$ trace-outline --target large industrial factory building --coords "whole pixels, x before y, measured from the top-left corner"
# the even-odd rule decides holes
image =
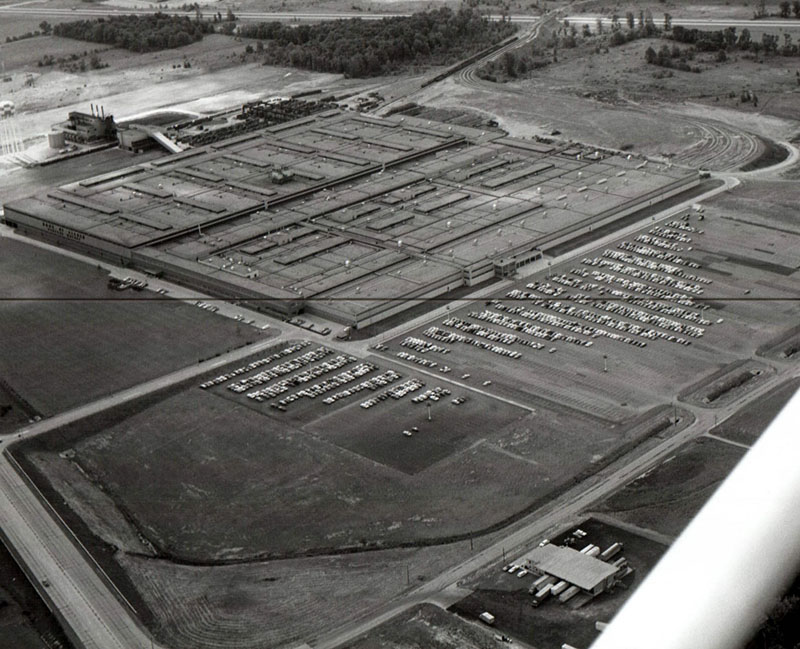
[[[505,276],[561,243],[696,186],[697,172],[570,144],[514,139],[500,133],[400,116],[380,118],[334,109],[318,114],[61,187],[5,205],[4,221],[20,232],[100,258],[147,271],[221,297],[242,300],[254,307],[286,317],[306,310],[357,328],[382,320],[422,300],[498,276]]]

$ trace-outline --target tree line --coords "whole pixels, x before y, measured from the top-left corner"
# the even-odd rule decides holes
[[[413,64],[446,65],[487,47],[513,34],[515,27],[507,21],[492,22],[471,8],[462,8],[457,11],[444,8],[408,16],[373,20],[349,19],[292,27],[279,22],[262,23],[240,26],[241,36],[267,41],[266,47],[257,49],[265,64],[289,66],[322,72],[341,73],[348,77],[368,77],[388,74]]]
[[[114,16],[92,20],[82,20],[55,25],[52,29],[54,35],[86,41],[106,44],[136,52],[147,52],[179,47],[202,39],[203,35],[214,31],[214,25],[208,21],[198,20],[192,21],[186,16],[168,15],[161,12],[150,15],[140,15]]]
[[[699,52],[729,52],[738,51],[769,54],[780,54],[784,56],[798,56],[800,52],[797,44],[793,43],[791,34],[783,32],[783,43],[777,34],[762,33],[761,39],[753,39],[749,30],[745,27],[738,34],[736,27],[729,27],[723,30],[713,31],[705,31],[675,26],[672,31],[671,38],[677,42],[691,44]],[[719,59],[725,59],[720,54]]]

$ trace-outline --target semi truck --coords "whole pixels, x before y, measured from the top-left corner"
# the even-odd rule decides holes
[[[580,589],[576,586],[572,586],[567,589],[559,596],[559,600],[561,603],[565,603],[580,592]]]
[[[556,579],[549,575],[545,574],[534,580],[529,589],[529,594],[533,595],[539,591],[544,587],[549,584],[554,584],[556,581]]]
[[[534,607],[538,607],[551,593],[552,588],[554,584],[547,584],[542,588],[533,596],[533,600],[530,604]]]
[[[618,554],[623,548],[623,543],[617,542],[610,546],[604,551],[600,554],[599,559],[604,561],[608,561]]]

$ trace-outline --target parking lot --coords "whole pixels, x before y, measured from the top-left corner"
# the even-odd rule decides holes
[[[575,259],[548,267],[490,298],[453,311],[384,344],[383,354],[399,357],[413,342],[415,363],[446,365],[453,376],[474,371],[479,381],[492,381],[491,392],[533,404],[544,399],[617,422],[669,400],[707,375],[709,382],[722,367],[755,353],[756,349],[793,327],[799,314],[795,303],[785,301],[765,319],[770,300],[759,301],[759,295],[789,296],[788,268],[747,260],[737,214],[710,208],[701,212],[688,210]],[[766,223],[759,227],[747,223],[748,235],[764,237],[767,246],[775,233]]]

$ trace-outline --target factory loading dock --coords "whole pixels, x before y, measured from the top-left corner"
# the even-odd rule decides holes
[[[128,266],[164,273],[164,277],[226,298],[252,300],[252,306],[287,318],[306,310],[356,328],[378,322],[426,299],[497,277],[507,277],[551,248],[700,184],[696,172],[674,166],[642,165],[640,159],[566,145],[515,140],[498,132],[495,137],[470,127],[432,123],[407,116],[379,118],[332,110],[173,155],[118,172],[84,180],[6,204],[4,221],[22,233]]]

